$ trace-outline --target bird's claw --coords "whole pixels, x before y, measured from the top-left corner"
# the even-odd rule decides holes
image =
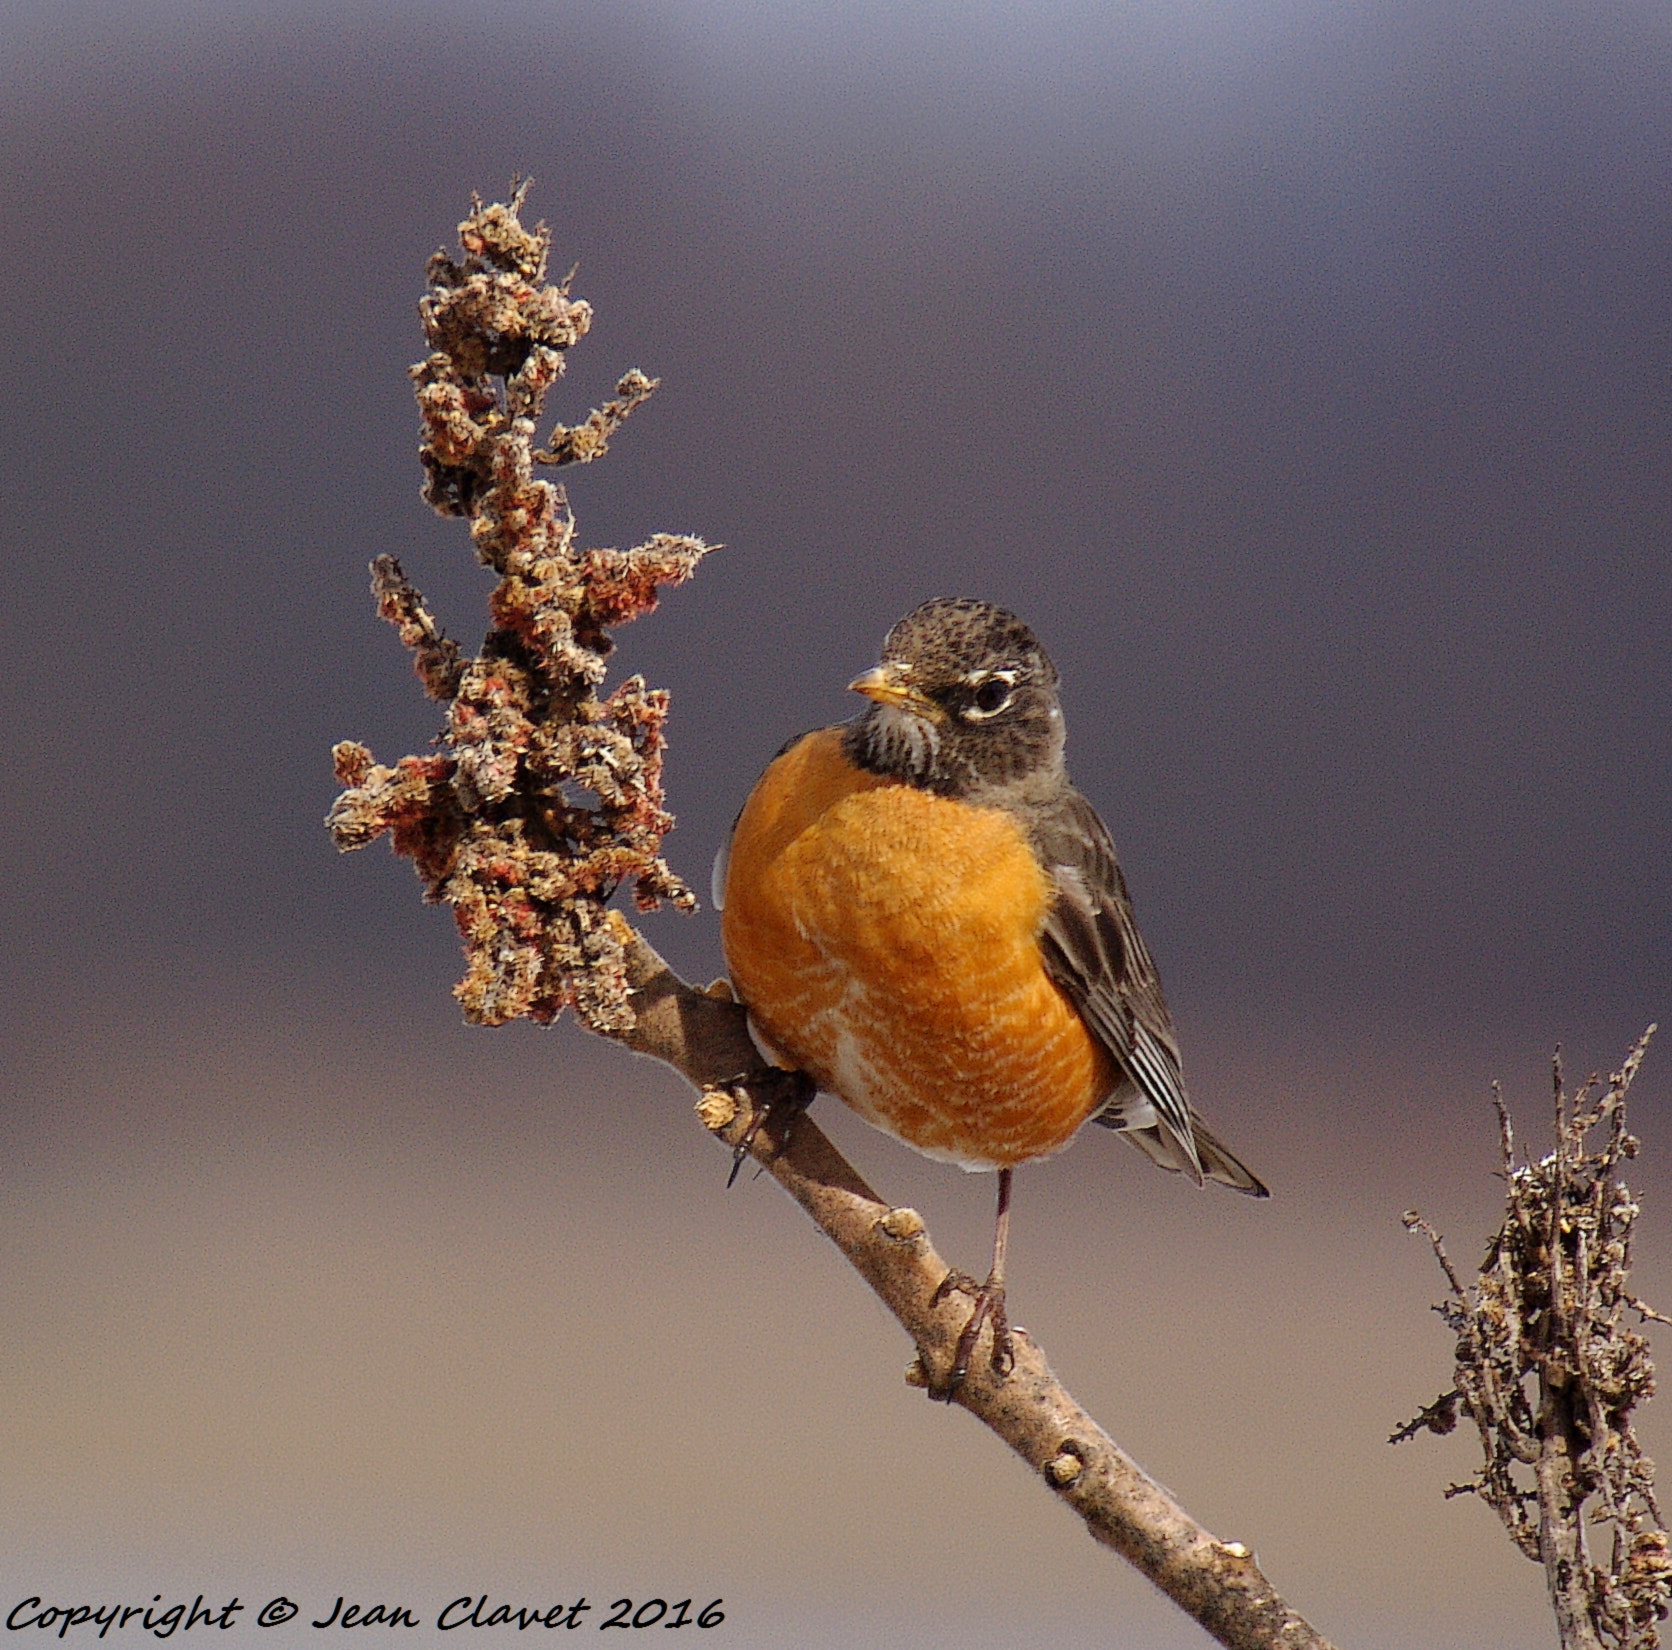
[[[981,1287],[972,1276],[958,1269],[950,1269],[932,1294],[930,1302],[931,1307],[938,1306],[951,1294],[955,1292],[974,1297],[979,1295]]]
[[[817,1092],[816,1086],[806,1073],[775,1068],[767,1073],[744,1074],[717,1086],[732,1092],[751,1105],[750,1121],[734,1147],[732,1166],[726,1183],[728,1189],[732,1186],[763,1128],[782,1119],[777,1148],[779,1153],[788,1148],[798,1119],[811,1103]],[[754,1104],[755,1095],[761,1095],[761,1105]]]
[[[929,1384],[928,1395],[932,1400],[949,1403],[967,1378],[983,1328],[991,1326],[991,1369],[1001,1381],[1011,1372],[1015,1363],[1013,1340],[1005,1307],[1005,1288],[991,1277],[979,1287],[967,1274],[950,1270],[931,1297],[931,1305],[938,1305],[954,1292],[969,1294],[974,1297],[973,1310],[957,1342],[951,1367],[943,1381]]]

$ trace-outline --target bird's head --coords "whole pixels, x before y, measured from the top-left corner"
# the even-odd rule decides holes
[[[1004,609],[970,598],[940,598],[927,602],[898,622],[886,637],[880,662],[848,685],[873,703],[849,728],[846,747],[857,765],[944,795],[963,797],[1017,786],[1035,778],[1053,780],[1061,773],[1064,733],[1056,670],[1026,623]]]

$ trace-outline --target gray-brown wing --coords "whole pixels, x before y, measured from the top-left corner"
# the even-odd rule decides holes
[[[1034,817],[1031,840],[1053,879],[1055,899],[1040,940],[1047,970],[1115,1061],[1123,1079],[1094,1121],[1116,1130],[1160,1166],[1187,1174],[1199,1184],[1205,1176],[1256,1198],[1269,1195],[1266,1187],[1217,1139],[1188,1104],[1176,1037],[1155,966],[1136,926],[1127,889],[1107,829],[1088,801],[1069,786],[1059,801]]]
[[[1165,1166],[1178,1167],[1201,1184],[1204,1169],[1184,1084],[1176,1036],[1155,965],[1136,926],[1127,889],[1107,829],[1089,802],[1070,787],[1059,801],[1034,820],[1033,843],[1052,879],[1056,895],[1041,938],[1048,973],[1068,996],[1125,1078],[1095,1121],[1136,1134],[1158,1127],[1160,1155],[1141,1139],[1135,1141]]]

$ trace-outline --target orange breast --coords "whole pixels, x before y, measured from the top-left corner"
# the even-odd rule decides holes
[[[840,729],[821,729],[774,761],[757,785],[736,825],[726,880],[721,932],[732,978],[757,1027],[778,1052],[877,1126],[928,1154],[973,1168],[1008,1167],[1062,1148],[1114,1088],[1114,1069],[1065,996],[1045,973],[1037,940],[1052,892],[1017,823],[1003,811],[960,804],[854,768],[842,754]]]

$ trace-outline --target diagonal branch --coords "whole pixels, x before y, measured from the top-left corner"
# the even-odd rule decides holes
[[[1001,1380],[978,1358],[954,1399],[998,1435],[1080,1516],[1095,1539],[1119,1552],[1221,1643],[1236,1650],[1329,1650],[1328,1642],[1283,1601],[1241,1542],[1221,1542],[1190,1516],[1105,1433],[1058,1381],[1032,1337],[1015,1330],[1015,1367]],[[786,1147],[771,1124],[756,1135],[752,1149],[767,1170],[843,1253],[915,1341],[919,1355],[906,1373],[910,1385],[927,1386],[927,1371],[949,1369],[967,1312],[956,1303],[931,1304],[947,1270],[916,1211],[894,1207],[872,1190],[810,1119],[800,1117]],[[740,1142],[753,1116],[740,1076],[769,1076],[748,1034],[743,1013],[721,988],[705,995],[678,978],[649,944],[618,917],[636,1018],[632,1029],[610,1035],[635,1051],[664,1061],[705,1092],[698,1114],[731,1147]]]

